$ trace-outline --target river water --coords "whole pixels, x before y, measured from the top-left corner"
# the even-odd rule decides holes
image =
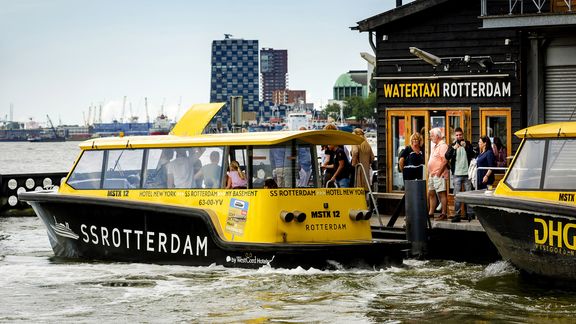
[[[284,323],[305,322],[328,323],[439,322],[495,321],[539,323],[545,321],[571,322],[576,314],[576,295],[574,290],[552,288],[524,279],[509,263],[502,261],[482,265],[439,260],[405,260],[404,266],[384,269],[345,269],[326,271],[311,269],[274,269],[263,267],[257,270],[231,269],[218,266],[204,267],[164,266],[157,265],[95,262],[73,262],[54,258],[43,226],[37,217],[0,218],[0,322],[154,322],[231,323]],[[65,171],[70,167],[79,151],[75,142],[60,143],[0,143],[0,173],[12,173]]]

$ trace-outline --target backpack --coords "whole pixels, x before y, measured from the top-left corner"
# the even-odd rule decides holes
[[[477,188],[477,163],[476,158],[474,158],[470,161],[468,171],[468,177],[471,183],[474,188]]]

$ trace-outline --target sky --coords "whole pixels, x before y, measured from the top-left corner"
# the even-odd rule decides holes
[[[396,0],[301,0],[283,1],[261,0],[166,0],[162,1],[140,0],[0,0],[0,120],[9,119],[12,106],[13,120],[23,122],[31,118],[43,124],[48,114],[55,124],[83,124],[88,117],[90,107],[102,106],[102,122],[138,115],[141,121],[146,121],[144,98],[148,98],[148,113],[152,121],[162,110],[171,119],[178,119],[192,104],[209,102],[211,46],[213,40],[223,39],[225,34],[232,34],[234,38],[257,39],[261,48],[288,49],[289,89],[307,90],[307,101],[313,103],[317,109],[332,99],[332,87],[338,76],[350,70],[364,70],[368,65],[360,56],[360,52],[372,52],[368,42],[368,34],[350,30],[357,22],[394,8]]]

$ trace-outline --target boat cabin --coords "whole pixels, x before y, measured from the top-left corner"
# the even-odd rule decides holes
[[[66,182],[73,190],[124,189],[227,189],[227,176],[232,161],[236,161],[246,179],[245,188],[250,189],[264,188],[266,180],[273,179],[277,188],[321,188],[319,164],[311,162],[317,160],[318,144],[309,142],[319,140],[326,145],[332,136],[335,142],[342,141],[343,135],[350,142],[358,141],[351,135],[337,134],[333,131],[313,131],[309,132],[291,132],[265,133],[202,135],[189,140],[171,136],[157,137],[152,141],[141,137],[97,140],[85,142],[81,147],[83,152]]]
[[[554,123],[530,127],[516,132],[516,136],[523,139],[520,147],[508,172],[495,193],[501,195],[549,200],[574,204],[574,193],[576,189],[576,123],[572,122],[565,123]]]

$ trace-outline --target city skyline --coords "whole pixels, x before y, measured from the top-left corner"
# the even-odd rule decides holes
[[[210,56],[212,40],[224,39],[224,34],[231,34],[236,38],[259,40],[259,48],[276,48],[289,50],[289,88],[306,90],[308,99],[318,108],[332,98],[332,87],[339,76],[349,70],[366,69],[366,63],[360,56],[360,52],[371,52],[367,35],[348,29],[358,21],[391,9],[395,6],[395,0],[360,0],[353,3],[338,1],[271,3],[261,0],[252,0],[239,3],[219,0],[207,3],[134,1],[115,2],[106,0],[95,3],[81,3],[70,0],[55,0],[48,3],[40,0],[6,1],[0,0],[3,9],[0,13],[0,120],[10,115],[10,104],[14,107],[14,120],[24,121],[31,117],[43,124],[47,113],[55,123],[82,124],[89,107],[103,106],[102,120],[121,119],[123,97],[127,98],[124,120],[132,113],[145,120],[144,97],[148,98],[148,112],[151,120],[162,110],[172,119],[184,113],[192,104],[210,101]]]

